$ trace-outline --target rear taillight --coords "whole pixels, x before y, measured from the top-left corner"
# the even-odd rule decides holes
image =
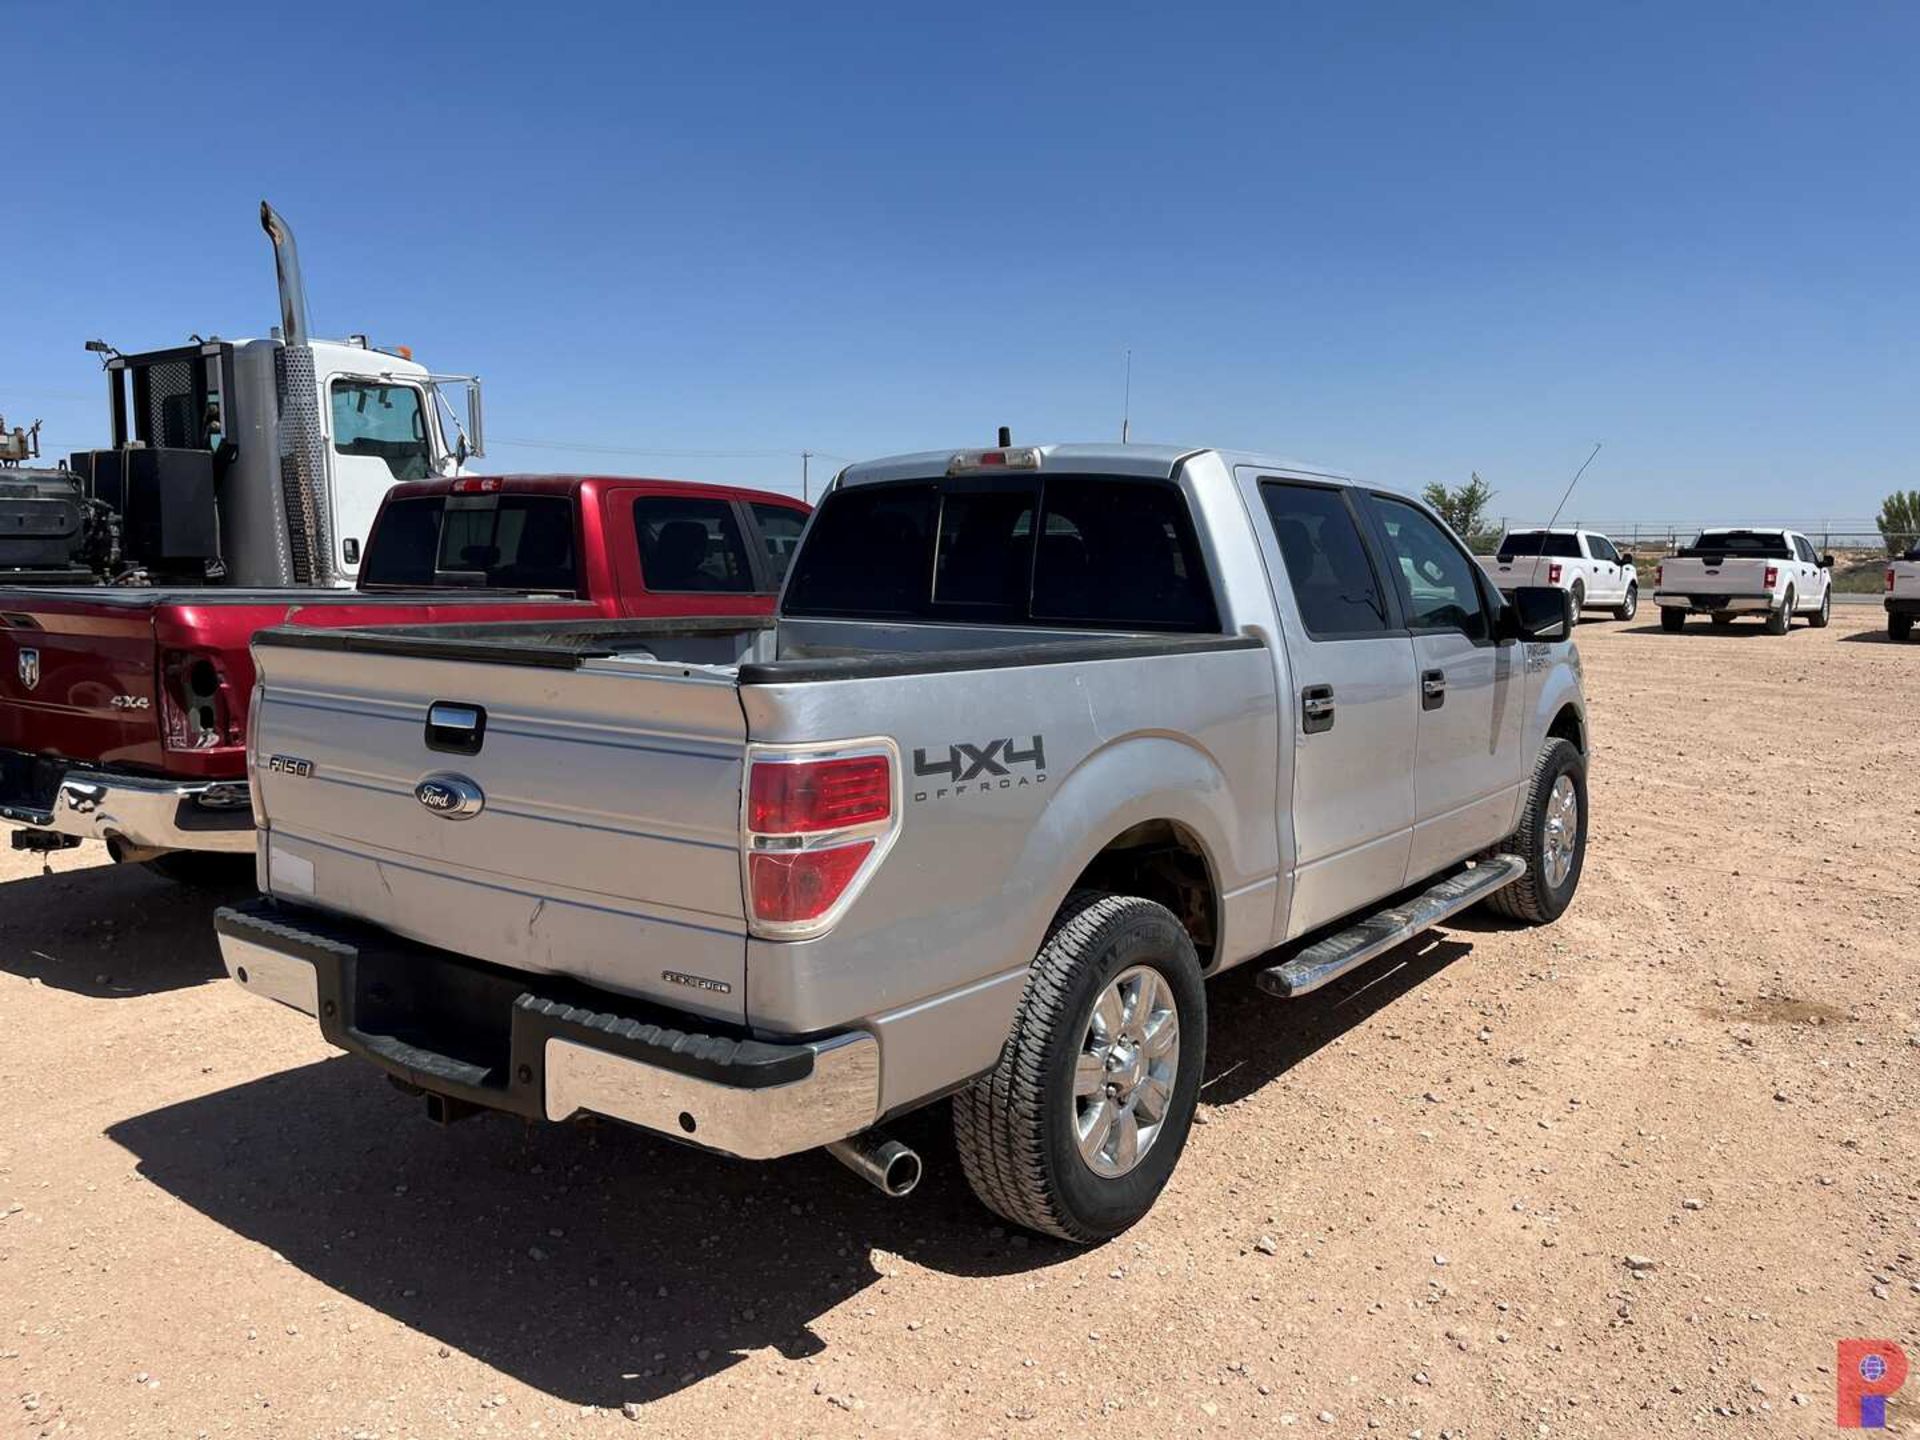
[[[1664,565],[1663,563],[1656,566],[1656,589],[1663,583],[1664,575]]]
[[[237,746],[244,742],[243,713],[232,690],[218,653],[172,649],[162,653],[159,692],[162,740],[168,750],[198,750]]]
[[[898,826],[897,763],[891,747],[883,742],[852,742],[844,746],[793,749],[754,747],[749,750],[742,823],[750,924],[755,934],[771,938],[799,938],[823,932],[839,918],[891,843]]]
[[[1890,566],[1885,573],[1885,587],[1888,592],[1892,592],[1895,588],[1896,584],[1896,571]]]
[[[1549,583],[1556,585],[1560,583],[1563,571],[1563,567],[1556,562],[1549,565]]]
[[[1777,583],[1779,572],[1776,566],[1768,566],[1765,571],[1764,586],[1769,590],[1773,589]]]

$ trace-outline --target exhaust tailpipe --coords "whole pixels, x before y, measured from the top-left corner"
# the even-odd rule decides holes
[[[294,237],[290,227],[268,202],[262,200],[260,210],[261,223],[274,248],[281,313],[283,338],[288,345],[306,345],[310,338],[310,323],[303,278]]]
[[[824,1148],[838,1161],[891,1198],[904,1198],[916,1188],[922,1176],[922,1163],[916,1151],[878,1131],[870,1130],[844,1140],[831,1143]]]

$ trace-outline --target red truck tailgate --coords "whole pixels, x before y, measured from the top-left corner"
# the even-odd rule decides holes
[[[98,763],[159,766],[161,759],[156,709],[154,611],[151,605],[105,602],[93,591],[67,599],[0,594],[0,672],[0,746]]]

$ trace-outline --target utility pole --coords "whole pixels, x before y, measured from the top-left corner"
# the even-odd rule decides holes
[[[810,503],[809,490],[809,468],[812,451],[803,449],[802,454],[803,467],[802,484],[802,498],[804,503]]]

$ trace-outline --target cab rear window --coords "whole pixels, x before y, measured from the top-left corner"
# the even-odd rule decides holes
[[[1577,535],[1533,531],[1509,534],[1501,542],[1497,556],[1499,560],[1510,560],[1516,557],[1546,556],[1556,558],[1580,558],[1580,547]]]
[[[367,587],[467,587],[570,592],[578,589],[573,502],[565,497],[488,494],[421,497],[391,501],[383,507],[360,570],[359,585]]]
[[[1097,476],[967,478],[849,487],[826,497],[795,560],[782,611],[792,616],[904,619],[1078,628],[1205,632],[1218,630],[1218,613],[1184,495],[1171,483]]]

